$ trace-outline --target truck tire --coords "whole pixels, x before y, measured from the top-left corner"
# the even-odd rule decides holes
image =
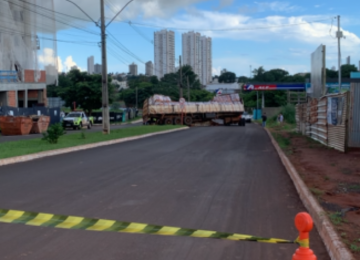
[[[245,126],[245,118],[244,120],[243,118],[239,120],[239,124],[237,125],[241,126]]]
[[[192,122],[192,117],[188,116],[187,115],[184,119],[184,124],[188,126],[191,126]]]
[[[181,117],[176,117],[174,120],[174,124],[177,125],[181,125]]]
[[[167,125],[172,125],[173,123],[173,119],[169,117],[168,117],[164,119],[164,124]]]

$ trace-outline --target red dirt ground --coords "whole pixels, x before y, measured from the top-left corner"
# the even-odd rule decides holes
[[[280,134],[282,138],[290,141],[290,145],[283,147],[283,149],[310,190],[318,200],[323,208],[327,213],[339,235],[352,252],[356,259],[360,259],[360,150],[352,150],[345,154],[325,146],[307,137],[285,130],[287,127],[276,126],[270,129],[271,132]]]

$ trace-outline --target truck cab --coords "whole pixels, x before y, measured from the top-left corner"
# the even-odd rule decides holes
[[[91,129],[92,124],[93,126],[93,121],[92,117],[87,117],[85,113],[77,111],[78,112],[71,112],[64,117],[62,123],[63,127],[66,128],[73,128],[74,130],[78,129],[82,129],[84,127],[88,127],[86,128]]]

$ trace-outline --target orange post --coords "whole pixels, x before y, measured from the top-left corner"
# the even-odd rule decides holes
[[[298,248],[293,256],[292,260],[317,260],[317,258],[309,247],[309,232],[312,230],[313,226],[313,221],[311,217],[308,213],[303,212],[296,215],[295,220],[295,225],[299,232],[299,236],[297,240],[297,241],[300,245],[300,247]]]

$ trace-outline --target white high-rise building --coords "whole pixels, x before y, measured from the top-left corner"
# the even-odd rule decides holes
[[[184,33],[182,36],[182,51],[183,65],[190,65],[192,68],[195,74],[197,74],[199,79],[203,78],[202,77],[201,72],[202,74],[201,53],[201,33],[190,32],[188,33]]]
[[[182,48],[183,64],[191,66],[195,74],[197,74],[200,81],[203,86],[211,82],[212,72],[212,43],[211,39],[205,36],[201,36],[201,33],[192,32],[184,33],[182,36]]]
[[[201,57],[202,70],[200,79],[201,84],[204,85],[209,84],[212,80],[212,40],[210,37],[202,36],[201,39],[202,54]]]
[[[92,74],[94,74],[94,56],[90,56],[87,60],[87,73],[91,75]]]
[[[175,72],[175,33],[172,31],[162,30],[154,33],[154,47],[155,75],[160,79],[166,74]]]
[[[138,74],[138,68],[137,64],[133,63],[129,65],[129,73],[134,76],[137,76]]]
[[[145,65],[145,75],[148,76],[153,76],[154,74],[154,66],[152,62],[153,61],[148,61]]]

